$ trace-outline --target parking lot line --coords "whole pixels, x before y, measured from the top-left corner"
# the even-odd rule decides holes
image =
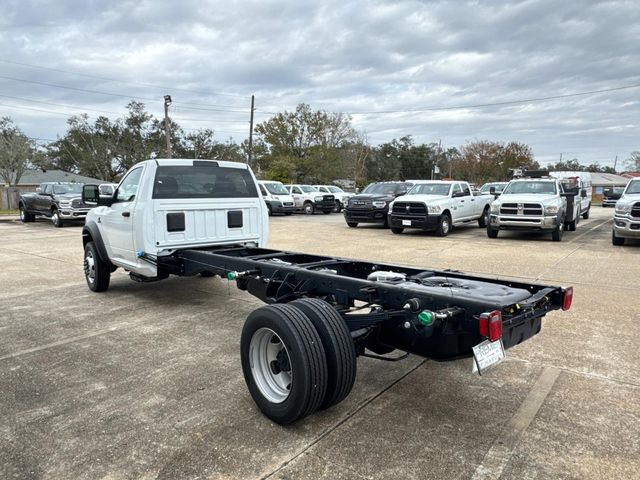
[[[123,323],[115,325],[111,327],[99,330],[85,334],[67,338],[66,339],[39,346],[5,355],[0,357],[0,361],[14,358],[28,354],[67,344],[94,337],[115,331],[136,326],[143,322],[136,322],[132,323]]]
[[[546,399],[558,377],[561,371],[554,367],[546,366],[540,376],[519,408],[507,423],[502,432],[494,441],[480,465],[475,470],[472,480],[478,480],[499,479],[522,435],[530,424]]]

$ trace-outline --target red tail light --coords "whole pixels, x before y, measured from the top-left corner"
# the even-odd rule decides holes
[[[573,297],[573,287],[569,287],[563,290],[563,295],[562,310],[565,311],[569,310],[571,308]]]
[[[479,332],[482,337],[488,337],[491,342],[496,341],[502,337],[502,316],[500,311],[492,311],[492,312],[481,314],[479,321]]]

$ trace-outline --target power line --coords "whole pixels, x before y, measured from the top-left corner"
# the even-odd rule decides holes
[[[122,113],[118,112],[94,109],[86,107],[81,107],[74,105],[62,104],[32,99],[21,97],[12,96],[0,94],[0,97],[5,98],[24,101],[35,103],[39,103],[47,105],[63,107],[64,108],[74,108],[91,111],[99,113],[106,113],[118,115]]]
[[[188,92],[203,95],[209,95],[226,96],[247,99],[249,96],[244,95],[213,91],[209,92],[205,92],[182,88],[170,87],[139,82],[134,82],[87,74],[49,67],[0,59],[0,62],[10,64],[45,70],[54,71],[71,75],[80,76],[114,82],[118,83],[136,85],[166,90],[171,90]]]
[[[46,86],[81,92],[111,96],[136,100],[142,100],[155,102],[159,99],[154,98],[135,96],[101,91],[81,88],[43,82],[0,75],[0,78],[13,81],[33,84]],[[190,105],[215,107],[207,110],[210,111],[218,111],[225,112],[246,113],[246,111],[238,108],[240,107],[228,106],[234,110],[229,109],[215,108],[219,105],[209,104],[205,104],[182,102],[174,102],[181,105]],[[181,108],[190,108],[184,106]]]
[[[408,113],[419,113],[433,111],[442,111],[499,106],[539,102],[557,99],[567,98],[597,94],[636,88],[640,87],[640,84],[633,84],[624,86],[575,93],[541,97],[535,97],[526,99],[498,102],[462,105],[447,107],[424,107],[419,109],[405,110],[372,111],[358,112],[341,112],[346,114],[353,115],[387,114]]]

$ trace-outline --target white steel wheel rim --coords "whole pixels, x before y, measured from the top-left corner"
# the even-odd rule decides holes
[[[282,403],[287,399],[290,393],[292,377],[290,358],[286,348],[280,337],[271,329],[263,327],[255,332],[251,339],[249,349],[249,356],[252,375],[256,385],[264,397],[272,403]],[[286,368],[281,369],[282,365]]]
[[[447,217],[446,216],[443,220],[442,225],[442,229],[444,233],[448,233],[449,229],[449,222]]]
[[[52,217],[52,221],[56,226],[58,223],[58,215],[57,211],[53,213]]]
[[[311,204],[306,204],[304,208],[305,213],[309,213],[308,214],[312,212],[313,208]]]
[[[25,213],[23,208],[20,208],[19,213],[21,221],[22,220],[26,219],[25,218]]]
[[[89,283],[93,284],[95,277],[95,260],[92,253],[89,250],[85,256],[84,267],[85,275]]]

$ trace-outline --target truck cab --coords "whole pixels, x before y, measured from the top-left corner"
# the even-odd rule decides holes
[[[578,224],[581,212],[581,203],[578,188],[568,189],[559,179],[541,174],[532,174],[532,176],[512,180],[505,188],[500,196],[491,203],[489,222],[487,226],[487,234],[489,238],[497,238],[499,230],[540,231],[551,232],[553,241],[561,241],[565,229],[573,231]]]
[[[624,245],[626,239],[640,239],[640,179],[633,179],[627,185],[624,192],[615,205],[615,213],[612,234],[612,243],[617,246]]]
[[[98,185],[85,186],[83,198],[87,204],[95,207],[88,212],[83,232],[83,242],[85,246],[85,269],[91,269],[97,257],[113,268],[121,267],[135,275],[138,280],[152,279],[165,275],[157,269],[158,257],[169,255],[177,248],[234,245],[265,246],[268,238],[267,206],[258,193],[257,183],[250,169],[244,163],[200,160],[157,159],[144,161],[133,166],[124,176],[110,198],[100,197]],[[93,251],[87,252],[87,243],[92,243]]]
[[[406,195],[401,196],[392,201],[389,207],[389,216],[388,223],[393,233],[402,233],[405,228],[417,228],[427,231],[435,231],[438,236],[447,236],[454,226],[464,225],[477,221],[481,228],[486,227],[489,211],[489,206],[493,198],[485,195],[474,196],[469,183],[460,181],[423,181],[413,186]]]
[[[277,181],[259,181],[258,184],[260,192],[267,206],[269,215],[280,213],[287,215],[291,215],[295,210],[294,200],[282,183]]]

